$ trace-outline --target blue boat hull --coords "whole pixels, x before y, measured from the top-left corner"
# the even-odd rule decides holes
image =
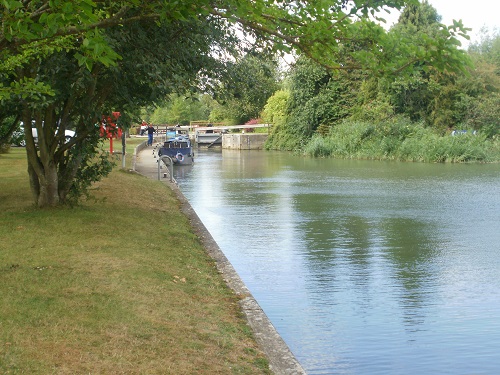
[[[189,139],[183,138],[174,138],[167,141],[162,145],[158,151],[158,156],[160,157],[165,155],[170,157],[175,165],[189,165],[193,164],[194,160],[194,156],[191,145]]]

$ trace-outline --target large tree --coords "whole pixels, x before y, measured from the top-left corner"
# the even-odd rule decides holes
[[[320,127],[329,127],[346,117],[350,115],[360,84],[360,71],[350,72],[342,71],[333,73],[310,60],[304,58],[299,60],[289,77],[290,85],[290,98],[288,104],[288,112],[286,130],[295,135],[296,142],[302,142],[310,137]],[[286,147],[297,147],[299,143],[295,145],[290,143]]]
[[[152,113],[149,118],[149,122],[156,124],[165,124],[174,125],[178,124],[189,125],[191,121],[202,120],[208,120],[210,112],[210,109],[206,102],[207,100],[207,95],[196,96],[185,94],[186,95],[172,94],[166,98],[164,102],[159,105],[154,109],[150,109]]]
[[[138,1],[1,0],[0,5],[0,105],[2,109],[20,106],[12,115],[21,117],[26,126],[34,122],[39,134],[39,145],[34,144],[29,125],[25,127],[30,178],[34,199],[39,206],[53,206],[65,201],[79,172],[91,160],[94,150],[95,125],[101,115],[117,109],[124,113],[182,87],[183,92],[200,77],[216,78],[224,70],[214,64],[218,52],[222,58],[227,56],[228,47],[219,42],[232,40],[221,37],[228,25],[235,25],[262,47],[286,52],[295,49],[327,68],[336,70],[369,69],[378,74],[400,71],[421,59],[450,69],[458,66],[450,54],[455,32],[460,32],[460,24],[451,29],[443,28],[439,40],[428,40],[417,48],[400,48],[395,40],[369,18],[385,7],[400,8],[408,3],[416,4],[418,0],[386,0],[278,1],[260,0],[250,1],[228,0]],[[77,130],[77,137],[68,143],[64,142],[64,130],[69,127]],[[168,38],[162,41],[154,39],[157,33]],[[198,23],[205,23],[206,29],[199,29]],[[136,28],[139,35],[130,32]]]
[[[459,100],[456,104],[457,111],[456,112],[457,121],[461,122],[463,126],[478,130],[490,137],[498,136],[500,133],[500,30],[493,31],[490,36],[487,29],[484,29],[480,41],[470,45],[469,52],[472,58],[474,65],[474,69],[471,68],[470,77],[460,77],[457,83],[460,90]]]
[[[243,57],[234,62],[229,62],[227,68],[227,75],[214,90],[214,97],[220,105],[218,109],[218,121],[228,120],[232,123],[237,124],[243,124],[252,119],[258,119],[269,97],[279,88],[278,83],[279,79],[278,64],[275,57],[253,51],[244,55]]]
[[[420,61],[413,64],[413,70],[410,76],[398,78],[391,83],[388,92],[396,113],[404,114],[414,121],[422,121],[431,126],[446,128],[453,124],[453,103],[457,94],[454,85],[456,78],[455,72],[443,70],[428,61]],[[425,38],[439,39],[441,30],[440,17],[436,9],[425,0],[421,4],[408,6],[401,15],[398,23],[390,32],[402,34],[412,40],[413,44],[417,44]],[[463,60],[465,66],[467,60],[465,51],[456,48],[451,58]]]
[[[212,67],[218,63],[210,55],[214,38],[224,40],[223,35],[218,35],[213,23],[203,20],[175,21],[167,25],[141,21],[130,23],[126,27],[116,26],[106,29],[105,38],[122,58],[116,64],[107,67],[102,64],[92,64],[91,68],[79,64],[74,50],[56,52],[40,60],[34,60],[24,66],[18,74],[39,80],[50,86],[54,93],[40,98],[21,98],[22,119],[25,124],[26,147],[28,158],[28,169],[34,201],[40,206],[53,206],[78,196],[90,182],[98,178],[110,168],[104,157],[97,160],[102,163],[96,163],[94,156],[98,145],[101,116],[119,110],[123,116],[136,112],[139,107],[160,99],[170,92],[189,90],[200,70]],[[66,128],[76,130],[76,137],[67,142],[64,136]],[[37,130],[39,141],[35,144],[29,124],[33,122]]]

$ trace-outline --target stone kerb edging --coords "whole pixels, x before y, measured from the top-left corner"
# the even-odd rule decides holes
[[[240,298],[239,304],[254,335],[257,342],[268,358],[271,371],[277,375],[305,375],[306,373],[268,318],[217,244],[177,185],[168,181],[164,181],[176,194],[177,198],[181,204],[181,210],[189,220],[194,233],[199,237],[207,253],[215,262],[218,270],[227,284]],[[156,167],[149,165],[154,163],[153,155],[146,152],[141,154],[142,161],[136,165],[137,154],[147,146],[147,141],[136,147],[134,151],[133,164],[134,171],[150,178],[156,178]],[[136,167],[142,170],[137,171]]]
[[[181,207],[183,213],[188,217],[195,232],[201,240],[207,252],[216,262],[217,267],[227,284],[241,299],[239,303],[242,310],[246,317],[248,323],[252,329],[257,342],[268,358],[271,370],[277,375],[306,375],[305,371],[274,327],[265,313],[252,295],[235,270],[232,265],[223,253],[196,213],[180,190],[177,185],[170,183],[171,188],[176,192],[178,198],[182,204]]]
[[[132,158],[132,170],[135,171],[136,171],[137,154],[141,151],[146,147],[147,147],[147,141],[145,141],[143,142],[134,148],[134,152]]]

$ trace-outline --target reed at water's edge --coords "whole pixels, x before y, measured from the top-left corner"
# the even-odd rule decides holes
[[[378,124],[347,121],[332,127],[327,135],[316,134],[304,147],[304,153],[309,156],[360,159],[408,161],[427,162],[500,162],[500,139],[487,139],[482,134],[469,131],[463,133],[440,135],[430,128],[426,128],[421,125],[410,124],[403,119],[397,120],[390,123]]]

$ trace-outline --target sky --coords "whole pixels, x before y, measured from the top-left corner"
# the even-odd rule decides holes
[[[427,0],[437,11],[442,18],[441,23],[447,25],[451,25],[454,20],[462,20],[465,27],[473,29],[468,33],[472,41],[480,41],[479,32],[482,27],[486,26],[490,29],[490,33],[496,28],[500,33],[500,0]],[[463,39],[462,43],[465,47],[469,42]],[[391,16],[391,21],[387,20],[390,25],[393,21]],[[394,22],[397,21],[397,17],[395,17]]]

